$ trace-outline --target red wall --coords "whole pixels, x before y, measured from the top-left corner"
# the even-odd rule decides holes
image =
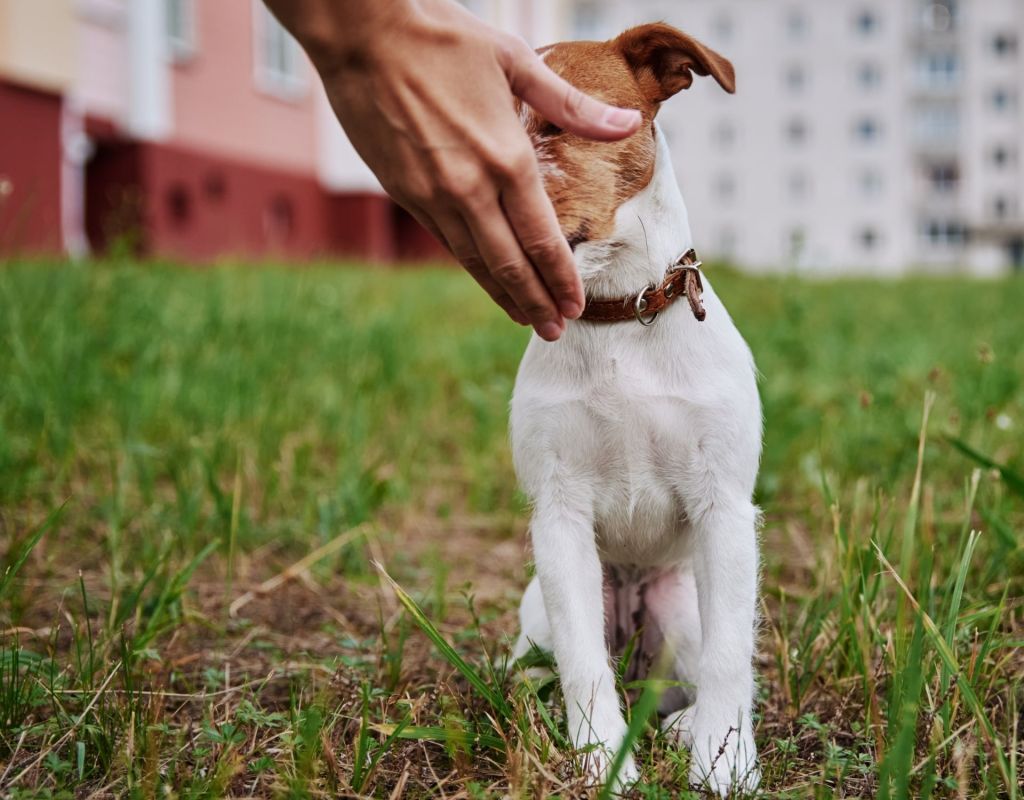
[[[149,251],[163,256],[204,260],[221,256],[258,257],[272,256],[307,258],[325,253],[327,249],[323,224],[323,192],[313,177],[216,158],[172,147],[150,147],[142,148],[142,165],[146,202],[145,212]]]
[[[86,127],[96,147],[86,166],[86,228],[92,248],[101,253],[116,247],[133,253],[192,261],[207,261],[222,257],[302,259],[339,255],[382,261],[438,259],[446,257],[443,248],[409,216],[385,196],[369,193],[334,195],[325,192],[311,173],[263,166],[177,145],[151,144],[126,140],[111,123],[89,118]],[[0,255],[16,253],[59,254],[62,249],[60,197],[61,147],[60,137],[62,98],[0,81],[0,181],[13,190],[0,198]]]
[[[22,87],[0,80],[0,182],[10,189],[8,193],[0,193],[0,255],[21,252],[53,254],[62,249],[60,176],[61,166],[61,98],[57,95]]]
[[[203,262],[222,257],[306,259],[332,255],[352,256],[377,261],[444,259],[444,251],[435,240],[386,196],[374,194],[328,195],[312,177],[218,158],[172,146],[142,144],[110,137],[100,138],[87,170],[87,228],[92,245],[101,252],[117,246],[139,254]]]

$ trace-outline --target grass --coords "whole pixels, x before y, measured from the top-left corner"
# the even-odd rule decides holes
[[[449,270],[225,267],[201,271],[127,263],[71,265],[32,262],[0,266],[0,792],[6,797],[596,797],[568,757],[557,683],[517,684],[507,657],[518,595],[529,576],[525,509],[515,487],[505,433],[507,403],[526,333],[503,321],[465,277]],[[757,498],[765,511],[757,737],[763,760],[763,796],[784,798],[1021,798],[1024,672],[1024,281],[941,280],[811,282],[745,277],[711,267],[710,274],[754,350],[761,371],[767,439]],[[686,797],[687,754],[673,750],[650,726],[648,690],[630,714],[644,780],[633,797]]]

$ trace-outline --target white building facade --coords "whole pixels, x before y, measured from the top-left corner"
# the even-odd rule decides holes
[[[605,38],[633,24],[661,20],[678,26],[728,57],[736,67],[738,94],[729,97],[711,80],[698,80],[692,89],[667,103],[658,118],[669,139],[700,251],[754,270],[792,270],[827,273],[897,274],[912,271],[1001,274],[1024,265],[1024,0],[593,0],[574,4],[568,28],[572,38]]]

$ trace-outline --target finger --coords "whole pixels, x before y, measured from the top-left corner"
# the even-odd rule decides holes
[[[530,321],[500,284],[491,276],[483,259],[480,255],[468,228],[461,218],[454,216],[439,221],[439,226],[444,232],[444,237],[452,254],[492,299],[496,303],[501,307],[512,320],[521,325],[529,325]]]
[[[441,216],[436,222],[418,207],[407,203],[406,208],[412,216],[443,244],[492,299],[512,320],[521,325],[529,325],[529,320],[499,284],[489,274],[485,263],[478,253],[470,232],[460,217],[454,214]]]
[[[564,317],[575,320],[582,313],[584,304],[583,288],[571,249],[561,231],[552,205],[545,191],[537,169],[533,168],[519,173],[502,191],[501,201],[508,219],[522,248],[540,276]]]
[[[463,218],[489,274],[512,299],[541,337],[548,341],[556,341],[564,330],[564,323],[554,301],[518,242],[496,197],[479,205]]]
[[[513,93],[535,109],[546,119],[564,129],[581,136],[597,140],[619,140],[634,133],[642,124],[642,115],[638,110],[620,108],[606,104],[578,90],[551,70],[521,39],[509,49],[504,66]]]

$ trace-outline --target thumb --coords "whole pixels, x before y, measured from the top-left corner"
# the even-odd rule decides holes
[[[536,53],[520,40],[520,44],[512,49],[505,67],[512,93],[532,107],[547,120],[570,132],[590,139],[611,141],[621,139],[634,133],[641,126],[642,116],[638,110],[620,108],[606,104],[578,90],[550,69]]]

